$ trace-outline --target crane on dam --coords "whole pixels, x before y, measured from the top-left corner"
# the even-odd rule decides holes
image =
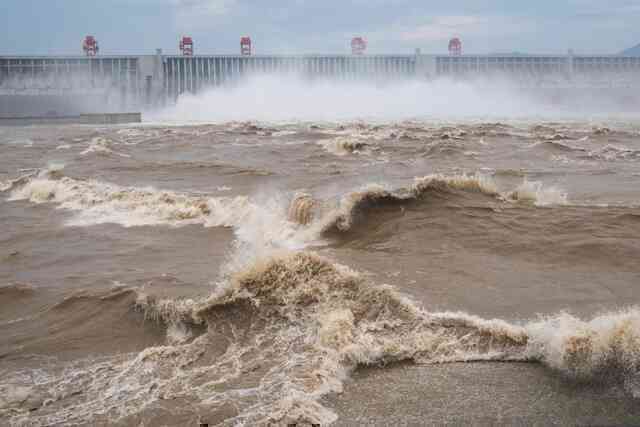
[[[95,57],[97,54],[99,50],[99,46],[97,41],[94,36],[90,35],[87,35],[83,41],[82,46],[83,51],[84,51],[86,56],[91,57]]]
[[[244,56],[248,56],[252,55],[252,42],[250,37],[246,36],[240,38],[240,47],[241,55]]]
[[[193,41],[191,37],[187,36],[183,36],[180,40],[179,45],[179,49],[182,53],[182,56],[186,56],[189,57],[193,56],[194,52]]]
[[[352,55],[363,55],[365,52],[367,47],[367,43],[365,39],[361,37],[356,37],[352,38],[351,43]]]
[[[449,42],[448,48],[450,56],[458,56],[462,55],[462,43],[460,39],[456,37],[453,37]]]

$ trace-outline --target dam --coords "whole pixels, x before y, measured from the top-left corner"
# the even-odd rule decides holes
[[[507,81],[519,87],[559,93],[570,91],[619,93],[629,103],[640,102],[637,92],[640,87],[640,57],[612,55],[608,56],[560,55],[432,55],[419,52],[409,55],[206,55],[191,56],[164,55],[158,50],[155,54],[132,56],[0,56],[0,117],[36,115],[62,115],[88,113],[137,111],[171,105],[184,93],[196,94],[206,90],[234,85],[253,75],[274,73],[294,75],[305,80],[370,81],[381,83],[412,79],[427,81],[439,79],[458,81],[482,79],[487,84]]]

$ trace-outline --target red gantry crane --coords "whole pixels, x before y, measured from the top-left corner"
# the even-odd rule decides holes
[[[247,36],[245,36],[240,38],[240,49],[241,55],[245,56],[249,56],[252,55],[252,45],[251,38]]]
[[[452,38],[449,42],[448,48],[450,56],[460,56],[462,53],[462,43],[460,39],[456,37]]]
[[[351,40],[351,44],[352,54],[355,55],[363,55],[365,52],[367,47],[367,43],[365,39],[361,37],[355,37]]]
[[[85,53],[86,56],[92,57],[96,56],[99,50],[99,48],[97,40],[91,35],[89,35],[85,37],[85,38],[82,45],[82,48]]]
[[[194,51],[192,38],[187,36],[183,36],[180,41],[179,46],[180,51],[181,51],[183,56],[193,56]]]

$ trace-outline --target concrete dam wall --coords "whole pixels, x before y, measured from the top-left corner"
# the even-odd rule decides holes
[[[626,98],[633,97],[640,85],[640,58],[621,56],[525,55],[506,56],[502,55],[319,55],[263,56],[218,55],[189,57],[158,55],[79,57],[0,57],[0,117],[46,115],[50,116],[135,111],[172,104],[182,93],[198,93],[206,89],[237,84],[251,75],[275,73],[291,74],[306,80],[374,81],[383,82],[408,79],[429,80],[444,78],[462,80],[508,81],[522,88],[531,88],[560,93],[564,90],[577,89],[584,91],[627,91]]]

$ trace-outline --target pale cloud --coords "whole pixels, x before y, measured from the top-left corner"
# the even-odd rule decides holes
[[[211,25],[213,20],[231,13],[233,8],[237,2],[236,0],[168,0],[174,9],[174,15],[177,28],[183,31],[189,31]]]
[[[454,35],[459,35],[463,32],[467,33],[471,30],[478,29],[479,27],[487,24],[486,18],[471,16],[441,16],[433,19],[429,24],[417,26],[410,29],[399,32],[399,39],[403,41],[439,41],[447,39]]]
[[[455,36],[462,39],[465,53],[502,52],[563,53],[569,48],[585,53],[615,53],[640,42],[637,24],[640,20],[640,0],[540,0],[533,2],[494,0],[459,0],[452,2],[429,0],[101,0],[100,5],[100,19],[86,19],[95,15],[95,2],[72,0],[0,0],[6,13],[0,15],[0,53],[72,53],[77,51],[77,40],[84,34],[92,33],[99,37],[105,52],[134,53],[160,47],[170,52],[175,51],[179,35],[190,35],[195,39],[197,53],[223,53],[238,52],[240,35],[250,35],[259,53],[348,53],[351,36],[363,36],[369,40],[369,53],[408,53],[419,47],[424,52],[446,52],[448,39]],[[129,17],[132,25],[122,22],[123,13]],[[28,24],[36,21],[40,24],[34,27]],[[35,3],[40,4],[36,10],[31,5]]]
[[[218,15],[222,15],[228,12],[236,2],[236,0],[170,0],[170,3],[180,11],[186,12],[192,14]]]

